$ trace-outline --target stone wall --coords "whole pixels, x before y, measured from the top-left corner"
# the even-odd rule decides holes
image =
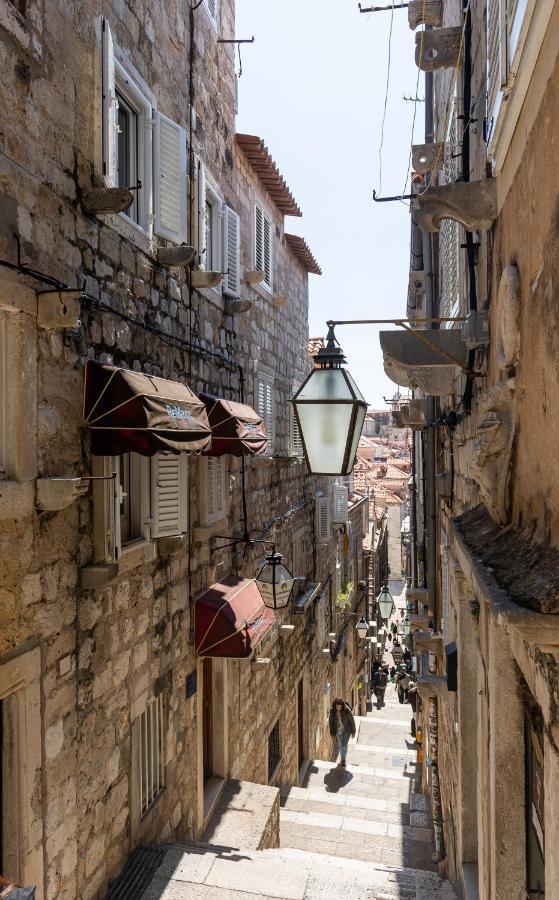
[[[276,413],[273,457],[246,461],[247,525],[253,537],[274,538],[292,566],[292,532],[303,528],[308,549],[308,576],[328,586],[335,568],[335,539],[315,547],[314,498],[318,487],[329,491],[331,479],[311,480],[302,461],[289,458],[293,382],[307,372],[308,275],[283,241],[284,220],[234,144],[234,48],[221,44],[202,4],[194,13],[193,83],[195,119],[189,113],[190,30],[187,4],[156,7],[149,3],[45,4],[29,0],[27,22],[2,3],[0,22],[0,91],[4,102],[3,143],[7,155],[0,168],[0,258],[17,261],[14,233],[20,237],[22,261],[50,277],[84,290],[79,325],[63,330],[40,329],[25,303],[36,303],[35,288],[45,284],[1,268],[2,308],[13,301],[16,311],[8,314],[8,367],[19,376],[11,387],[12,444],[0,490],[0,670],[31,644],[39,648],[42,698],[40,739],[44,885],[38,876],[38,896],[70,900],[100,897],[138,843],[196,838],[204,822],[199,693],[185,699],[186,676],[202,669],[193,649],[193,601],[200,592],[236,568],[251,577],[262,549],[235,558],[231,551],[211,552],[214,533],[243,534],[241,468],[237,459],[227,460],[229,492],[225,519],[208,529],[202,522],[200,459],[189,460],[189,547],[159,558],[155,542],[147,540],[122,554],[117,577],[101,589],[85,590],[80,583],[81,568],[99,558],[99,491],[91,489],[64,510],[40,513],[35,502],[35,477],[88,477],[97,471],[82,418],[83,366],[91,358],[188,383],[192,388],[239,400],[242,367],[246,402],[255,404],[255,378],[262,369],[274,375]],[[91,217],[80,206],[84,192],[101,182],[101,16],[109,19],[118,57],[153,93],[159,110],[183,125],[224,197],[241,214],[241,271],[252,268],[252,202],[260,195],[274,215],[276,280],[287,304],[278,306],[258,289],[242,284],[241,295],[255,301],[248,315],[226,316],[220,291],[190,289],[186,270],[157,265],[158,240],[140,231],[121,216]],[[273,780],[290,784],[298,782],[296,681],[304,678],[305,755],[325,754],[329,747],[323,698],[333,678],[331,662],[317,642],[316,606],[311,604],[288,639],[279,638],[270,650],[272,665],[259,672],[248,662],[228,662],[226,707],[229,713],[225,775],[267,782],[267,737],[274,720],[281,717],[283,758]],[[138,811],[137,724],[149,698],[164,696],[165,789],[145,817]],[[219,33],[234,34],[234,2],[221,0]],[[193,179],[189,239],[196,245]]]

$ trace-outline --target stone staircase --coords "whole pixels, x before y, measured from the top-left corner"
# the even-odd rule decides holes
[[[280,847],[256,850],[254,842],[243,842],[237,824],[242,811],[238,805],[222,814],[220,820],[205,837],[207,843],[165,847],[165,856],[146,890],[141,895],[141,900],[263,900],[268,897],[289,900],[331,900],[338,897],[353,900],[456,900],[452,886],[438,875],[436,864],[432,863],[433,843],[430,815],[426,798],[418,792],[416,782],[415,745],[409,731],[410,708],[398,703],[393,689],[389,684],[385,707],[357,720],[358,738],[350,743],[346,770],[329,760],[314,760],[309,764],[301,787],[286,788],[281,792]]]

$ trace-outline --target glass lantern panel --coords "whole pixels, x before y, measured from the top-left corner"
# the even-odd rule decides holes
[[[297,406],[301,427],[301,431],[309,462],[310,469],[312,473],[337,474],[342,474],[345,453],[348,440],[353,407],[353,403],[341,404],[301,404]]]
[[[351,472],[353,468],[359,440],[361,436],[366,412],[366,407],[359,407],[357,411],[355,430],[353,435],[351,449],[348,464],[348,471]]]
[[[296,395],[295,400],[353,400],[352,394],[344,375],[344,371],[340,369],[315,369],[308,380]]]
[[[352,377],[346,369],[345,371],[345,375],[350,385],[350,387],[354,393],[355,399],[360,400],[364,402],[364,398]]]

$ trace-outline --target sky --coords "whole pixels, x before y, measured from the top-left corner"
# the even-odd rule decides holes
[[[415,34],[408,28],[407,9],[361,14],[355,0],[236,0],[236,38],[255,38],[255,44],[241,46],[243,72],[239,82],[239,107],[237,130],[262,137],[304,214],[303,218],[285,217],[286,230],[303,236],[321,267],[323,276],[310,275],[310,335],[324,335],[327,319],[389,318],[405,314],[409,265],[409,208],[400,202],[376,204],[373,200],[373,189],[381,196],[401,195],[408,172],[414,105],[402,96],[415,97],[419,73],[414,61]],[[339,326],[335,332],[348,360],[347,366],[369,405],[384,407],[383,396],[390,397],[397,388],[384,374],[377,332],[397,326]],[[391,18],[392,26],[390,78],[382,154],[382,183],[379,170],[379,149],[386,89]],[[423,103],[417,104],[415,143],[423,142]],[[391,0],[364,1],[362,5],[391,5]],[[422,77],[417,94],[424,97]]]

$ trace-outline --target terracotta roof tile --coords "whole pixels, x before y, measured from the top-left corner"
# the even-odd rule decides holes
[[[307,271],[321,276],[322,272],[315,258],[311,252],[304,238],[292,234],[284,233],[285,240],[295,256],[297,257]]]
[[[258,136],[243,134],[236,134],[236,143],[243,151],[251,166],[270,195],[278,210],[286,215],[301,217],[302,213],[292,194],[269,152],[263,140]]]
[[[316,337],[312,338],[309,338],[308,345],[308,350],[309,356],[313,357],[317,355],[318,351],[324,346],[324,337]]]

